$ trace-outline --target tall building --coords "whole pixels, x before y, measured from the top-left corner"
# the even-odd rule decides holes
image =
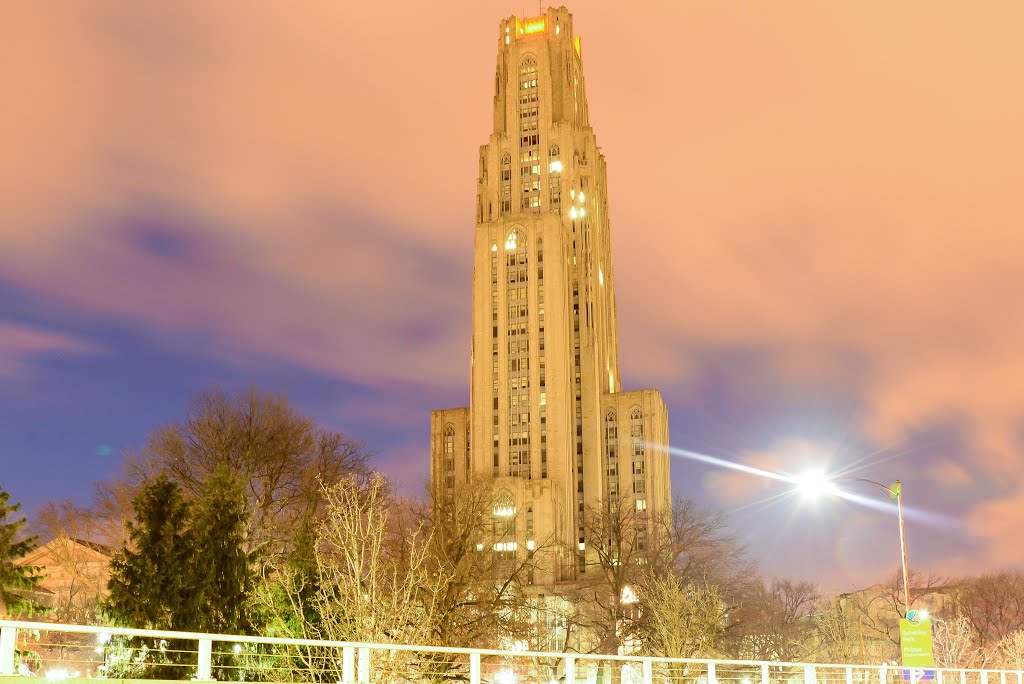
[[[561,6],[534,18],[510,17],[500,23],[494,90],[493,132],[479,153],[473,283],[470,407],[433,411],[431,425],[432,493],[437,501],[452,496],[465,482],[492,481],[500,497],[494,508],[496,538],[490,553],[525,553],[542,543],[553,551],[535,572],[535,583],[544,585],[575,580],[586,571],[585,514],[623,498],[644,518],[667,511],[670,504],[667,413],[657,389],[623,391],[620,373],[606,165],[589,122],[580,38],[574,34],[572,15]],[[636,529],[640,545],[649,532],[642,521]]]

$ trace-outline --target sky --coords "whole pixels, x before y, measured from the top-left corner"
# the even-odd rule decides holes
[[[182,419],[193,396],[216,383],[232,391],[250,384],[286,393],[299,408],[330,428],[364,440],[377,465],[409,492],[422,492],[429,468],[429,410],[468,403],[471,265],[477,151],[490,134],[493,73],[501,18],[536,14],[536,6],[486,0],[282,3],[259,0],[48,1],[4,4],[0,73],[0,483],[31,512],[50,499],[89,500],[92,484],[117,472],[121,457],[160,424]],[[1024,565],[1024,315],[1024,42],[1024,3],[1013,1],[871,0],[856,2],[689,0],[629,3],[589,0],[569,5],[582,45],[591,121],[607,159],[623,385],[660,388],[669,409],[673,447],[788,474],[814,468],[905,485],[911,566],[949,576]],[[724,512],[764,573],[814,580],[837,590],[871,584],[899,566],[898,533],[893,513],[829,497],[812,504],[788,495],[784,484],[678,456],[672,463],[672,491]]]

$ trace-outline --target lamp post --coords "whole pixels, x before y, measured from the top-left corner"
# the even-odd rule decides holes
[[[890,487],[875,481],[863,478],[841,478],[847,480],[867,483],[880,488],[896,499],[899,525],[899,531],[901,551],[902,570],[905,604],[905,616],[909,616],[911,601],[909,590],[909,579],[906,540],[904,518],[902,508],[902,490],[901,481],[898,480]]]
[[[909,591],[909,579],[905,527],[902,506],[902,488],[901,483],[898,479],[891,487],[873,480],[855,477],[847,477],[829,478],[820,474],[813,474],[801,478],[798,482],[805,494],[813,496],[835,490],[833,483],[840,481],[853,481],[865,483],[875,486],[883,490],[891,497],[896,498],[898,516],[901,552],[902,572],[906,614],[909,614],[911,599]]]

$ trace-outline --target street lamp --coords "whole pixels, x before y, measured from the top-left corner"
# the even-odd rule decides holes
[[[909,614],[911,602],[909,591],[909,580],[904,518],[902,508],[902,488],[901,483],[898,479],[892,486],[887,486],[881,483],[864,478],[848,477],[829,478],[820,472],[814,472],[800,477],[795,481],[804,497],[814,499],[818,498],[825,494],[838,494],[839,491],[834,484],[839,481],[853,481],[865,483],[875,486],[883,490],[891,497],[896,499],[898,516],[901,550],[902,572],[906,613]]]

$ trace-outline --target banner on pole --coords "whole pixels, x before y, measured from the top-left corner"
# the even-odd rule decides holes
[[[930,617],[922,617],[919,611],[909,611],[907,619],[900,619],[900,638],[902,662],[904,668],[904,678],[914,683],[923,679],[933,679],[935,666],[933,653],[932,626]]]

